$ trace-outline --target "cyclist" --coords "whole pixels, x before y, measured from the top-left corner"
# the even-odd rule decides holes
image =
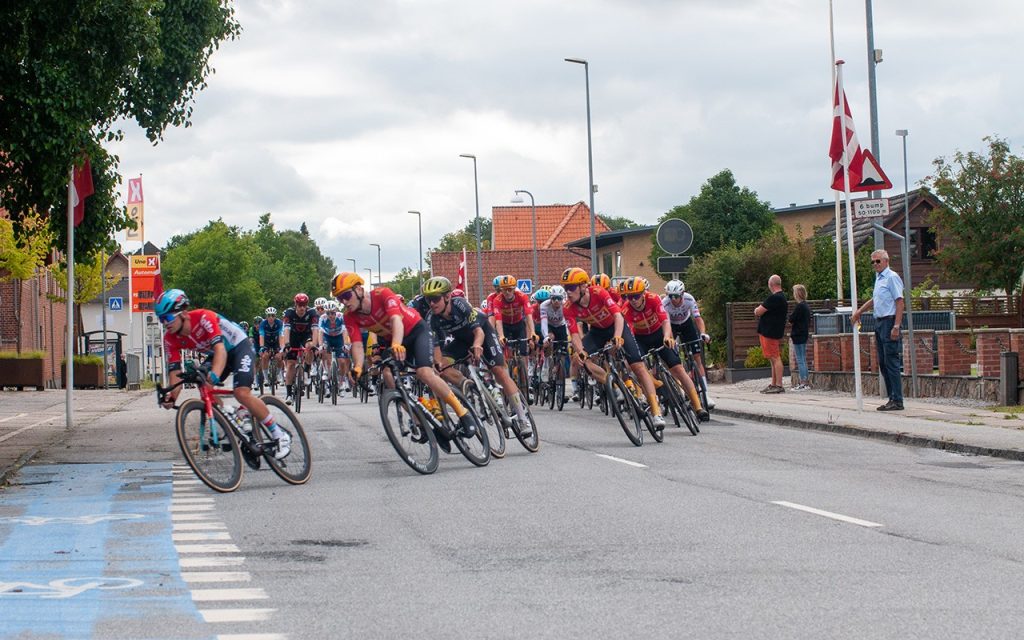
[[[338,379],[341,384],[340,392],[349,392],[348,378],[350,362],[348,350],[348,344],[343,317],[339,312],[340,305],[335,301],[325,301],[325,313],[320,317],[318,322],[321,336],[324,344],[323,355],[323,362],[325,371],[329,371],[332,356],[337,359],[339,374]]]
[[[280,336],[283,330],[283,322],[276,317],[277,309],[271,306],[265,309],[265,318],[260,320],[258,330],[261,345],[260,352],[260,368],[262,375],[266,378],[270,357],[276,358],[279,371],[282,364],[280,350]]]
[[[629,277],[620,286],[625,302],[623,314],[633,333],[642,353],[647,353],[664,345],[664,348],[657,352],[667,368],[688,396],[700,421],[706,421],[710,418],[707,410],[703,408],[693,382],[685,370],[675,348],[676,343],[667,314],[662,305],[661,298],[649,290],[649,282],[643,277]]]
[[[494,300],[500,295],[500,283],[505,276],[499,276],[494,277],[492,283],[494,290],[492,293],[488,294],[484,301],[481,304],[481,309],[487,317],[489,322],[493,327],[495,323],[494,315]]]
[[[331,288],[332,294],[345,308],[344,320],[352,342],[352,363],[354,375],[358,378],[363,368],[365,357],[361,332],[363,328],[376,334],[380,340],[388,340],[394,358],[400,362],[409,357],[419,379],[431,389],[438,401],[447,403],[457,415],[462,433],[465,437],[472,437],[477,432],[472,416],[433,368],[433,352],[430,331],[418,312],[402,304],[395,293],[386,287],[377,287],[367,293],[362,277],[352,272],[340,272],[333,279]],[[388,381],[390,387],[394,381]]]
[[[653,381],[642,361],[635,338],[627,326],[620,309],[604,288],[592,285],[584,270],[572,267],[565,270],[560,278],[570,303],[565,306],[565,317],[576,354],[594,378],[603,384],[606,379],[605,370],[585,360],[588,353],[597,352],[611,339],[617,349],[623,349],[626,360],[639,381],[650,405],[653,422],[656,428],[663,429],[665,425],[658,402]],[[577,321],[585,322],[591,327],[586,336],[582,337]]]
[[[312,363],[313,352],[319,345],[319,332],[318,317],[315,311],[309,307],[309,296],[304,293],[299,293],[294,296],[294,306],[286,310],[284,314],[284,328],[280,339],[282,349],[287,344],[289,349],[285,356],[286,364],[286,404],[292,404],[292,386],[295,375],[294,368],[298,358],[298,350],[303,351],[303,363],[307,370]],[[312,342],[312,349],[308,346]]]
[[[444,357],[450,362],[461,360],[471,354],[474,362],[482,362],[488,367],[503,390],[509,406],[513,408],[525,437],[532,435],[532,428],[520,402],[519,389],[509,375],[500,346],[493,328],[486,321],[482,313],[475,309],[463,298],[455,296],[450,281],[446,277],[437,276],[429,279],[423,286],[423,297],[430,306],[430,324],[435,338],[434,355],[439,363]],[[456,368],[448,368],[442,373],[442,377],[461,388],[467,379]]]
[[[510,275],[500,277],[499,284],[500,293],[494,299],[492,303],[492,309],[494,316],[494,325],[499,341],[503,346],[507,345],[509,340],[520,340],[513,351],[518,356],[522,372],[528,372],[527,356],[529,351],[529,344],[536,340],[531,306],[527,295],[516,288],[516,278]]]
[[[545,345],[552,345],[553,341],[569,342],[568,329],[564,314],[564,301],[566,297],[566,290],[561,285],[555,285],[550,288],[549,297],[540,306],[540,322],[541,336]],[[573,401],[578,400],[579,387],[577,377],[578,367],[574,358],[567,369],[572,379],[573,391]]]
[[[622,303],[621,296],[618,291],[617,287],[613,286],[610,278],[607,274],[601,273],[597,273],[591,279],[591,284],[599,287],[607,291],[614,302],[621,307]]]
[[[326,310],[327,299],[324,297],[318,297],[314,302],[314,308],[317,314],[318,318],[323,316],[325,314]]]
[[[540,312],[540,307],[543,302],[549,299],[550,293],[548,289],[544,288],[540,288],[534,292],[531,298],[531,315],[538,345],[543,337],[543,336],[538,330],[541,321]],[[545,378],[547,374],[547,361],[544,359],[542,369],[538,374]],[[536,362],[540,357],[535,348],[533,352],[534,357],[531,360],[531,364],[536,370]],[[530,371],[531,376],[536,372]]]
[[[233,377],[233,396],[257,420],[267,427],[277,444],[276,459],[284,459],[290,452],[290,437],[286,431],[280,428],[267,406],[259,397],[252,394],[251,386],[253,381],[252,367],[256,357],[252,344],[240,326],[208,309],[190,309],[189,299],[181,289],[172,289],[163,292],[154,306],[154,311],[164,327],[164,345],[171,385],[179,383],[182,364],[182,350],[195,350],[208,357],[206,362],[210,364],[208,380],[218,386],[230,373]],[[177,387],[166,396],[163,405],[167,410],[173,408],[183,387]]]
[[[692,294],[686,292],[684,283],[679,280],[671,280],[666,285],[666,294],[662,300],[663,306],[669,317],[674,337],[680,342],[685,343],[701,340],[708,344],[712,338],[707,334],[704,321],[700,314],[696,300]],[[701,352],[697,352],[694,356],[695,361],[705,389],[707,400],[707,409],[713,409],[715,404],[711,397]]]

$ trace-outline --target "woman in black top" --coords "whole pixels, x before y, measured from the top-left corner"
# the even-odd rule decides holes
[[[811,310],[806,301],[807,297],[806,287],[801,284],[793,285],[793,296],[797,303],[789,318],[791,326],[790,336],[792,341],[794,354],[798,367],[800,382],[792,389],[797,390],[810,389],[806,359],[806,349],[809,336],[809,328],[811,316]]]

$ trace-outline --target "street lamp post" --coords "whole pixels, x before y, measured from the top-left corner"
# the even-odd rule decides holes
[[[408,213],[416,215],[418,219],[419,250],[419,265],[417,274],[418,276],[419,291],[422,291],[422,262],[423,258],[422,241],[422,219],[420,211],[408,211]]]
[[[475,155],[471,154],[460,154],[460,157],[472,159],[474,168],[475,211],[476,248],[478,280],[478,287],[477,296],[482,298],[484,294],[482,268],[481,239],[481,231],[479,209],[479,198],[477,168],[477,159]]]
[[[367,282],[372,289],[372,267],[367,267],[366,270],[367,270],[369,275],[369,280],[368,278]]]
[[[374,246],[377,248],[378,258],[378,285],[382,285],[381,278],[381,245],[377,243],[369,243],[370,246]]]
[[[905,189],[904,194],[904,244],[903,248],[904,296],[908,327],[908,339],[910,343],[911,379],[911,397],[917,397],[917,373],[914,340],[913,307],[911,295],[912,286],[911,279],[910,231],[909,204],[908,169],[907,160],[907,142],[908,130],[901,129],[894,132],[902,139]]]
[[[588,143],[589,196],[590,208],[590,223],[591,227],[590,238],[591,261],[592,265],[591,270],[593,274],[598,272],[598,258],[596,250],[596,213],[594,203],[594,194],[596,190],[593,174],[591,118],[589,83],[589,64],[587,60],[576,58],[564,58],[566,62],[582,64],[585,70],[586,90],[587,131]]]
[[[531,200],[532,212],[532,239],[533,261],[533,279],[534,287],[538,286],[539,280],[538,254],[537,241],[537,226],[536,207],[533,194],[527,190],[515,190],[515,195],[511,202],[516,203],[522,203],[523,201],[520,194],[528,194]]]
[[[355,259],[348,258],[350,259],[346,259],[352,263],[352,271],[353,273],[357,273],[356,263]]]

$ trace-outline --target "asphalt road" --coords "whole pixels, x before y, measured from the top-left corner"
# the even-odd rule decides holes
[[[457,454],[443,457],[437,474],[420,477],[400,461],[383,434],[376,407],[346,399],[337,407],[307,402],[301,415],[314,451],[314,475],[308,486],[288,487],[268,471],[249,472],[237,493],[217,496],[170,466],[180,462],[168,412],[157,410],[149,396],[72,433],[65,444],[48,450],[19,476],[26,482],[0,490],[0,541],[27,529],[17,517],[41,508],[29,491],[89,492],[86,471],[113,478],[135,474],[113,491],[114,513],[125,503],[144,514],[142,495],[172,518],[147,530],[150,561],[164,564],[126,575],[145,585],[91,591],[114,600],[139,593],[169,597],[157,617],[98,614],[93,633],[99,637],[211,637],[227,633],[263,633],[265,638],[615,638],[1017,638],[1024,625],[1024,545],[1021,541],[1024,508],[1024,463],[973,457],[738,421],[712,420],[697,438],[671,428],[664,443],[632,447],[612,418],[573,407],[557,414],[538,410],[542,448],[534,455],[510,441],[508,456],[478,470]],[[45,602],[52,617],[88,594]],[[111,524],[107,536],[135,535],[131,522]],[[188,549],[206,542],[237,546],[237,551]],[[257,610],[262,621],[215,622]],[[0,611],[26,596],[0,591]],[[0,637],[25,629],[5,620],[0,614]],[[166,576],[164,590],[151,584],[150,575]],[[14,565],[0,563],[8,586]],[[88,544],[74,551],[88,558]]]

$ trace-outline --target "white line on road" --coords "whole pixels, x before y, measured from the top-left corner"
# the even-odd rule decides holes
[[[239,566],[244,564],[245,560],[245,556],[207,556],[205,557],[195,557],[193,558],[183,557],[179,559],[179,564],[181,568],[201,568],[216,567]]]
[[[208,589],[192,590],[191,597],[194,602],[256,600],[269,599],[268,594],[261,588],[226,588],[224,589]]]
[[[237,622],[264,621],[268,620],[275,609],[249,609],[226,609],[204,610],[199,611],[205,622],[211,623],[222,622]]]
[[[23,432],[31,429],[41,424],[55,420],[63,416],[54,416],[49,418],[38,421],[30,425],[26,426],[0,437],[0,442],[3,442]]]
[[[19,413],[19,414],[7,417],[7,418],[0,419],[0,423],[6,422],[10,420],[16,419],[27,415],[29,414],[23,413]]]
[[[599,457],[631,466],[639,468],[648,468],[648,466],[643,464],[623,459],[608,455],[602,454],[594,454]]]
[[[213,517],[213,514],[207,513],[172,513],[171,516],[172,522],[189,521],[204,521]]]
[[[188,553],[240,553],[240,549],[234,544],[228,544],[176,544],[175,549],[179,554]]]
[[[179,531],[203,531],[226,530],[226,525],[222,523],[209,521],[211,522],[176,522],[172,524],[172,530],[176,532]]]
[[[207,531],[205,532],[180,532],[176,533],[172,532],[172,541],[177,542],[191,542],[214,541],[221,541],[232,540],[229,531]]]
[[[249,572],[243,571],[224,571],[220,572],[208,571],[191,572],[187,571],[182,571],[181,575],[184,581],[191,583],[207,583],[230,582],[247,582],[251,581],[251,576]]]
[[[287,640],[288,636],[284,634],[272,633],[252,633],[248,634],[220,634],[217,636],[217,640]]]
[[[180,505],[172,503],[168,509],[172,512],[195,512],[210,511],[214,510],[214,504],[188,504]]]
[[[840,521],[865,527],[881,527],[885,525],[873,522],[818,509],[811,507],[785,501],[773,501],[772,504],[778,505],[818,515]]]

